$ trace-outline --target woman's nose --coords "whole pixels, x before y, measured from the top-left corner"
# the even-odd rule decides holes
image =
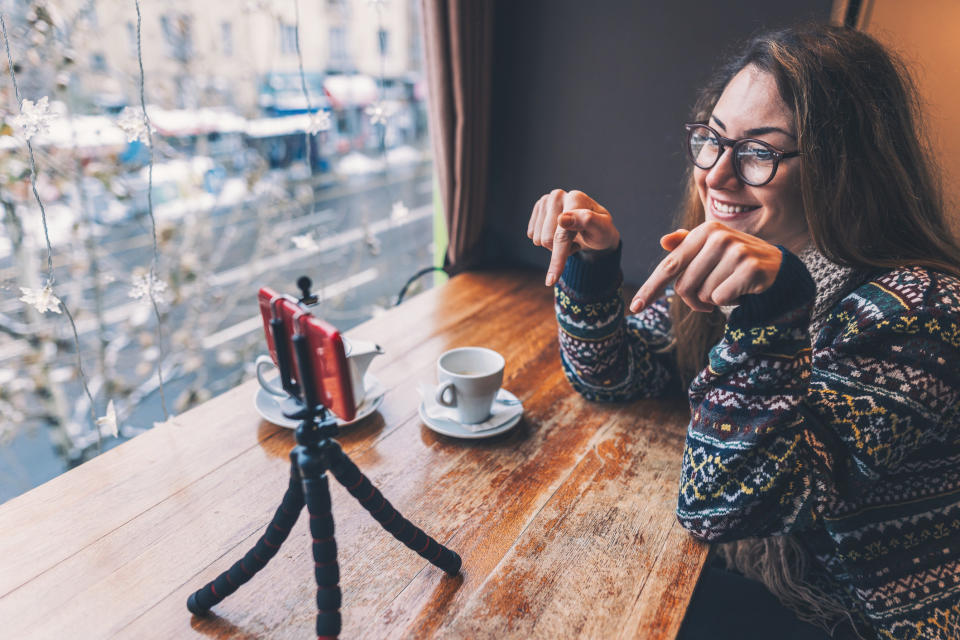
[[[716,163],[709,171],[706,177],[707,186],[714,189],[725,189],[729,190],[739,188],[741,183],[734,169],[733,156],[733,150],[729,148],[724,147]]]

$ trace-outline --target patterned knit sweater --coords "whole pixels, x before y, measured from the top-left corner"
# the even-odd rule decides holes
[[[720,542],[750,537],[791,534],[817,562],[821,588],[851,612],[860,635],[901,640],[960,638],[960,279],[916,266],[878,273],[833,304],[811,337],[809,327],[816,287],[804,263],[787,251],[775,283],[762,294],[744,296],[729,316],[723,338],[709,353],[709,364],[689,386],[691,418],[683,457],[677,515],[682,525],[701,540]],[[555,290],[562,364],[573,387],[590,400],[617,401],[660,395],[677,386],[673,354],[662,350],[672,339],[666,299],[658,300],[636,315],[624,317],[618,252],[588,260],[572,255]]]

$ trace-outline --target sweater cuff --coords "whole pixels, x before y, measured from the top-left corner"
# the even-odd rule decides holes
[[[616,249],[592,254],[588,257],[579,252],[575,252],[567,258],[561,278],[562,284],[578,297],[603,297],[617,290],[620,285],[622,278],[620,267],[622,248],[621,242]]]
[[[754,326],[771,322],[788,312],[810,304],[816,296],[816,285],[805,265],[798,257],[780,245],[776,245],[782,254],[782,262],[774,282],[765,292],[741,296],[739,306],[730,313],[729,324],[740,326]]]

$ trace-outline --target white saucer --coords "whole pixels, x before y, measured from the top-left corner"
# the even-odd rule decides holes
[[[283,415],[281,405],[285,398],[272,395],[260,387],[255,395],[254,401],[256,410],[266,420],[278,426],[289,428],[296,428],[301,421],[290,419]],[[349,422],[337,418],[338,426],[344,426],[356,423],[376,411],[382,402],[385,394],[385,389],[381,382],[372,374],[368,373],[363,378],[365,393],[365,399],[357,409],[354,419]],[[276,382],[275,378],[267,381],[272,383]]]
[[[481,431],[472,431],[461,423],[452,419],[427,417],[424,401],[421,401],[418,409],[421,420],[428,428],[435,432],[452,437],[468,439],[479,439],[492,437],[507,432],[518,424],[523,415],[522,404],[520,413],[509,419],[504,423],[494,428]],[[498,391],[497,402],[503,400],[510,404],[519,404],[519,401],[514,394],[502,388]]]

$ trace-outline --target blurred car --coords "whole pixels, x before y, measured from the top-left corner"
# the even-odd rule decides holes
[[[172,160],[154,165],[151,191],[153,212],[156,220],[177,220],[190,213],[208,212],[222,207],[226,208],[244,201],[250,196],[246,181],[239,177],[229,177],[224,169],[207,156],[197,156],[192,158]],[[150,204],[147,197],[147,189],[150,178],[149,168],[145,167],[127,178],[125,184],[130,197],[130,211],[136,215],[146,215]]]

